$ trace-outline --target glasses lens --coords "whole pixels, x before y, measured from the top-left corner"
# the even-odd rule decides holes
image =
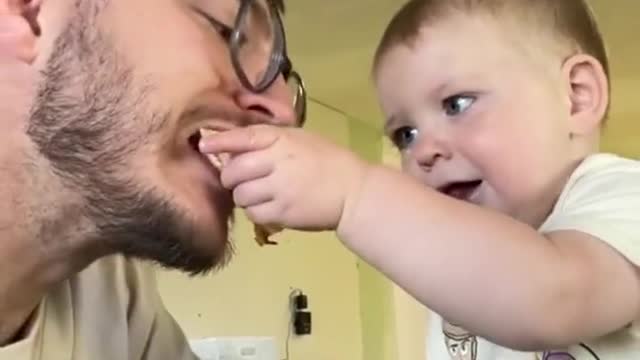
[[[573,356],[567,353],[562,353],[555,352],[551,353],[546,353],[544,356],[543,360],[576,360]]]
[[[261,90],[265,83],[270,82],[274,76],[274,66],[277,66],[272,59],[276,53],[276,28],[272,12],[266,1],[248,1],[243,4],[236,28],[237,34],[234,46],[238,64],[253,89],[257,88]]]
[[[306,121],[307,103],[307,98],[306,89],[304,85],[303,81],[300,75],[296,72],[292,71],[287,81],[290,91],[293,97],[293,105],[297,120],[299,126],[303,126]]]

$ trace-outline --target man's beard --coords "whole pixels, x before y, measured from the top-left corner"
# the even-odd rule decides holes
[[[154,261],[166,267],[179,269],[195,275],[205,273],[225,264],[231,252],[228,239],[217,239],[224,246],[215,254],[199,251],[193,242],[196,236],[196,227],[187,214],[152,186],[135,179],[134,157],[149,148],[147,139],[152,139],[168,118],[168,111],[149,111],[147,97],[152,91],[151,87],[135,88],[133,69],[119,56],[107,37],[99,31],[96,21],[98,10],[92,1],[78,1],[78,12],[67,28],[58,38],[45,70],[28,126],[27,133],[43,156],[50,163],[53,175],[62,181],[66,191],[81,197],[81,216],[92,225],[85,240],[107,248],[108,252]],[[57,212],[58,219],[45,219],[49,223],[56,223],[68,214]],[[64,204],[41,204],[45,206],[64,208]],[[75,236],[72,234],[54,234],[54,236]],[[41,236],[52,237],[50,233]]]

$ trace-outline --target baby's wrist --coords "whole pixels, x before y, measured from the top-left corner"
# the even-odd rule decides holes
[[[354,167],[357,169],[348,186],[346,191],[341,214],[335,231],[343,242],[348,236],[357,221],[357,216],[363,197],[366,197],[365,193],[367,184],[378,170],[378,166],[374,165],[359,159],[359,163]]]

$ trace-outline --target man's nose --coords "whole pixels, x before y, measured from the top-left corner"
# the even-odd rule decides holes
[[[268,117],[270,124],[282,126],[295,126],[297,121],[293,105],[293,95],[286,83],[283,76],[279,76],[268,89],[260,93],[254,93],[244,88],[238,95],[237,102],[241,108],[250,112],[254,112],[260,115]]]
[[[4,57],[14,58],[29,63],[33,62],[36,56],[36,51],[35,47],[36,37],[40,35],[40,31],[37,19],[41,0],[36,1],[12,0],[8,1],[0,1],[0,55]]]

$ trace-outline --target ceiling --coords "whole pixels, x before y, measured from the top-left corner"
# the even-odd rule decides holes
[[[370,64],[374,49],[386,24],[396,9],[403,4],[405,0],[289,0],[286,21],[289,50],[296,66],[303,74],[311,96],[349,114],[354,120],[377,126],[380,122],[380,113],[372,91],[370,76]],[[640,116],[640,101],[626,101],[633,98],[627,90],[640,86],[640,71],[636,69],[640,61],[640,42],[633,34],[640,30],[640,0],[592,0],[592,4],[606,38],[612,61],[614,100],[614,110]]]

